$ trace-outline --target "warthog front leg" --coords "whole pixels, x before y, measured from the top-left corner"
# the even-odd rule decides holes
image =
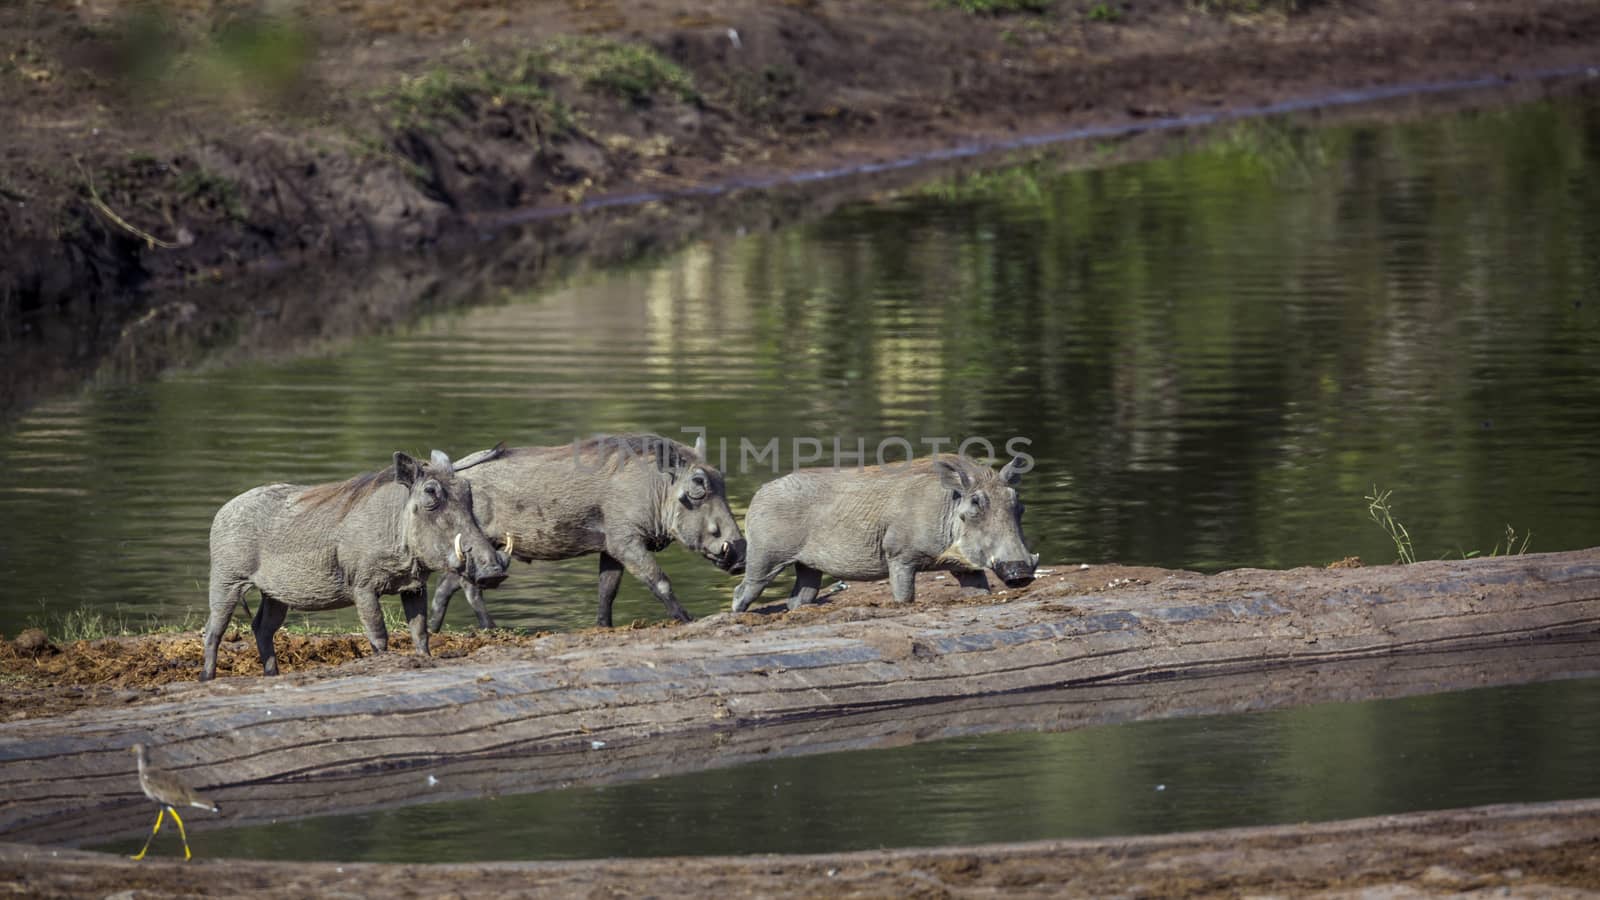
[[[355,593],[355,605],[366,635],[375,652],[380,653],[386,652],[388,648],[388,634],[378,594],[370,589],[358,588]]]
[[[433,594],[427,625],[430,632],[437,633],[441,630],[443,621],[451,598],[458,588],[463,589],[470,606],[476,616],[479,629],[492,629],[496,627],[492,616],[488,613],[484,604],[482,587],[462,579],[454,573],[445,573],[440,579]]]
[[[675,597],[669,580],[647,547],[641,542],[630,542],[614,550],[608,547],[606,551],[619,561],[628,572],[644,583],[674,618],[681,622],[692,622],[692,617]],[[610,606],[601,607],[597,622],[607,628],[612,625]]]
[[[429,630],[434,633],[438,633],[442,627],[443,620],[447,611],[450,600],[459,586],[461,579],[453,573],[447,572],[442,574],[437,584],[432,598],[428,623]]]
[[[914,600],[915,594],[915,576],[918,568],[913,563],[898,561],[890,561],[889,568],[889,579],[893,599],[897,602],[910,602]]]
[[[963,594],[985,594],[990,592],[986,574],[980,570],[964,571],[958,570],[953,573],[962,589]]]
[[[426,619],[428,610],[425,589],[419,589],[414,591],[403,591],[400,595],[403,610],[414,644],[414,650],[417,655],[426,657],[430,655],[429,636]]]
[[[279,674],[279,670],[276,657],[274,636],[285,620],[288,610],[288,605],[263,594],[260,605],[252,623],[252,628],[258,647],[264,675],[275,676]]]
[[[624,570],[623,564],[608,553],[601,551],[599,555],[598,601],[597,624],[603,627],[611,627],[613,604],[620,588],[621,577]]]
[[[808,604],[814,603],[821,583],[822,572],[803,563],[795,562],[796,579],[795,584],[788,599],[788,609],[794,610]]]

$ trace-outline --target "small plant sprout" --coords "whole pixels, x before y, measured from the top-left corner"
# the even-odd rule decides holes
[[[1371,495],[1363,497],[1368,501],[1368,513],[1370,518],[1385,530],[1395,545],[1398,557],[1397,561],[1403,564],[1410,564],[1416,561],[1411,538],[1406,528],[1394,518],[1389,499],[1392,491],[1381,491],[1374,484]]]

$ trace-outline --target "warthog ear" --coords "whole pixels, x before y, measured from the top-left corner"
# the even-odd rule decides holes
[[[1020,483],[1023,473],[1032,469],[1021,456],[1016,456],[999,472],[999,477],[1005,484],[1014,487]]]
[[[433,466],[445,473],[453,473],[454,469],[449,456],[444,452],[437,449],[431,450],[430,460]]]
[[[414,484],[421,476],[421,464],[415,459],[402,451],[395,451],[394,456],[395,479],[397,483],[408,487]]]
[[[938,473],[943,487],[954,492],[964,494],[970,490],[972,486],[971,478],[957,465],[947,460],[939,460],[935,465],[935,469]]]

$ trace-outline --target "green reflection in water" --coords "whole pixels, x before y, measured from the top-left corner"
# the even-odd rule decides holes
[[[730,468],[739,469],[739,440],[779,440],[785,469],[797,436],[861,440],[1028,436],[1039,469],[1025,483],[1028,535],[1047,561],[1143,563],[1198,568],[1319,564],[1351,554],[1386,563],[1394,550],[1366,517],[1362,497],[1374,483],[1395,490],[1392,500],[1424,559],[1493,547],[1507,522],[1534,533],[1535,551],[1600,543],[1600,101],[1588,96],[1394,126],[1312,130],[1252,123],[1179,157],[1092,171],[1059,172],[1044,163],[968,178],[845,210],[813,225],[697,245],[674,255],[424,321],[400,335],[358,341],[309,359],[199,370],[47,404],[0,436],[7,477],[0,485],[0,630],[11,632],[43,611],[91,605],[132,619],[176,622],[204,608],[209,517],[224,500],[260,482],[333,480],[382,465],[394,449],[468,451],[496,443],[558,443],[601,430],[705,428],[730,442]],[[593,620],[594,559],[519,569],[489,600],[503,625],[572,628]],[[734,580],[676,548],[663,561],[692,612],[725,608]],[[625,578],[617,619],[663,617],[643,587]],[[729,477],[738,510],[771,471],[756,468]],[[355,625],[349,612],[315,620]],[[450,622],[472,621],[459,601]]]
[[[798,757],[621,785],[409,807],[374,813],[196,833],[191,840],[197,854],[268,858],[421,862],[780,852],[791,853],[1132,834],[1325,820],[1496,803],[1568,799],[1600,795],[1600,772],[1593,764],[1593,749],[1600,741],[1600,680],[1586,679],[1391,700],[1115,725],[1054,734],[1003,734],[947,740],[898,748]],[[132,852],[144,840],[140,835],[100,848]],[[425,772],[418,771],[418,791],[425,791]]]

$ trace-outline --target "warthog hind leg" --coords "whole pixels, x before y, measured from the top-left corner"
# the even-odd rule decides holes
[[[957,570],[954,574],[962,589],[962,593],[969,595],[990,593],[986,574],[982,571],[973,570],[965,571]]]
[[[803,563],[795,562],[796,580],[788,601],[788,609],[794,610],[806,605],[814,603],[821,583],[822,572]]]
[[[251,627],[257,643],[264,675],[273,676],[280,674],[275,652],[274,636],[285,620],[288,610],[287,605],[264,594]]]

